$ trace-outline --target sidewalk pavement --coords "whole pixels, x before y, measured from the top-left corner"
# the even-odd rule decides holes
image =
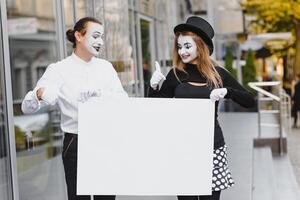
[[[300,128],[292,128],[291,131],[291,133],[287,135],[288,150],[288,154],[290,158],[294,171],[299,187],[300,185]]]

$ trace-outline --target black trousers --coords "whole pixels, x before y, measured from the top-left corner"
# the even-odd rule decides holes
[[[76,134],[65,133],[65,137],[63,143],[63,149],[62,156],[65,173],[65,178],[67,186],[68,200],[91,200],[90,196],[76,195],[77,194],[76,190],[77,182],[77,145],[78,143]],[[94,196],[94,200],[115,200],[115,196]]]
[[[294,127],[298,126],[297,125],[298,115],[298,113],[300,109],[296,108],[295,104],[294,106],[293,104],[292,111],[292,116],[294,119]]]
[[[220,197],[221,191],[214,191],[213,190],[212,195],[206,196],[180,196],[176,197],[179,199],[177,200],[220,200]]]

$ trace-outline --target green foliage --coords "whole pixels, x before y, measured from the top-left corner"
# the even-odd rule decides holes
[[[253,29],[249,32],[259,33],[270,32],[292,32],[294,35],[294,41],[296,51],[295,54],[295,60],[294,64],[295,74],[300,73],[300,0],[244,0],[241,4],[246,11],[246,13],[251,15],[256,16],[256,20],[252,21],[250,28]]]
[[[233,59],[232,48],[229,46],[227,46],[226,49],[225,60],[225,64],[224,64],[226,69],[228,70],[233,77],[237,78],[237,73],[235,69],[233,67]]]
[[[254,23],[258,27],[257,31],[261,32],[266,32],[270,31],[274,32],[289,31],[293,30],[295,22],[300,20],[300,0],[246,0],[241,4],[246,10],[248,14],[256,15],[257,19]],[[260,27],[260,31],[259,30]]]
[[[25,133],[18,127],[16,126],[14,127],[15,131],[15,136],[16,150],[18,151],[23,150],[26,148],[25,141],[26,143],[25,139],[25,135],[24,137]]]
[[[250,50],[252,49],[248,50],[246,58],[246,63],[244,67],[243,65],[243,71],[242,69],[243,75],[243,83],[244,87],[252,91],[248,85],[249,82],[256,82],[256,74],[255,59],[255,55],[253,51],[254,50]]]

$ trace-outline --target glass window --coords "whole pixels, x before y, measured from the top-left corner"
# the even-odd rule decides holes
[[[118,73],[120,79],[124,88],[131,97],[135,94],[135,71],[133,57],[133,47],[130,42],[129,30],[128,7],[128,2],[123,0],[104,0],[104,12],[105,34],[105,39],[106,59],[110,61],[113,65]]]
[[[162,70],[162,71],[165,75],[169,70],[169,69],[172,65],[172,61],[173,39],[174,35],[173,32],[173,26],[168,23],[170,23],[170,19],[172,19],[172,12],[169,12],[168,6],[169,6],[171,6],[171,4],[169,1],[169,5],[167,5],[167,2],[162,0],[157,0],[156,3],[156,17],[157,17],[155,25],[156,38],[157,60],[161,64]],[[173,4],[172,6],[174,6],[177,4]]]
[[[150,16],[155,16],[155,1],[157,0],[135,0],[135,6],[138,11],[143,14]]]
[[[128,13],[129,25],[129,31],[130,43],[130,47],[132,50],[129,60],[129,64],[131,69],[132,69],[132,85],[134,88],[134,95],[139,97],[143,95],[142,89],[140,86],[140,78],[138,75],[139,70],[137,67],[137,41],[135,29],[135,18],[134,11],[131,9],[130,8]]]
[[[148,20],[140,19],[141,42],[142,58],[143,77],[144,79],[144,93],[146,97],[147,95],[147,91],[150,85],[150,80],[152,72],[151,65],[152,67],[151,58],[152,54],[151,49],[151,40],[150,31],[151,25],[149,21]]]
[[[89,16],[94,16],[95,14],[95,0],[77,0],[76,3],[75,7],[76,9],[76,20],[77,20],[84,17]]]
[[[73,28],[75,21],[74,5],[74,1],[72,0],[64,0],[64,9],[65,19],[65,23],[64,27],[66,32],[68,29],[73,29]],[[70,42],[66,39],[67,42],[66,43],[67,55],[71,55],[71,54],[73,51],[72,43]]]
[[[61,23],[61,19],[56,19],[56,8],[55,1],[51,0],[15,0],[13,4],[8,4],[7,10],[8,16],[9,38],[12,81],[15,136],[17,156],[17,164],[20,199],[25,200],[39,200],[47,197],[47,199],[66,199],[66,192],[64,176],[61,160],[62,141],[63,135],[59,127],[60,120],[59,113],[56,109],[52,108],[45,109],[35,114],[23,115],[21,111],[21,103],[26,93],[34,87],[37,81],[44,72],[49,64],[58,61],[58,46],[64,44],[58,44],[57,25]]]
[[[10,183],[11,177],[9,160],[10,160],[9,156],[8,141],[8,133],[9,135],[7,124],[6,102],[5,97],[5,92],[4,71],[3,51],[2,36],[2,29],[0,29],[0,199],[3,200],[8,200],[11,195],[12,189]],[[0,22],[1,20],[1,10],[0,12]]]
[[[135,8],[134,7],[134,0],[128,0],[128,7],[131,9]]]

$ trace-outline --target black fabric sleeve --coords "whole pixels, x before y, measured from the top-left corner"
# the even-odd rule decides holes
[[[254,107],[256,104],[256,102],[253,95],[240,85],[237,80],[233,77],[231,75],[227,70],[221,67],[216,67],[216,68],[220,75],[222,79],[223,83],[223,87],[227,89],[227,94],[225,97],[225,98],[229,98],[240,105],[247,108]]]
[[[148,97],[152,97],[167,98],[172,98],[174,97],[174,93],[176,86],[180,83],[176,77],[172,68],[167,75],[166,78],[166,79],[163,83],[160,89],[155,90],[151,87],[149,87],[148,93]]]

